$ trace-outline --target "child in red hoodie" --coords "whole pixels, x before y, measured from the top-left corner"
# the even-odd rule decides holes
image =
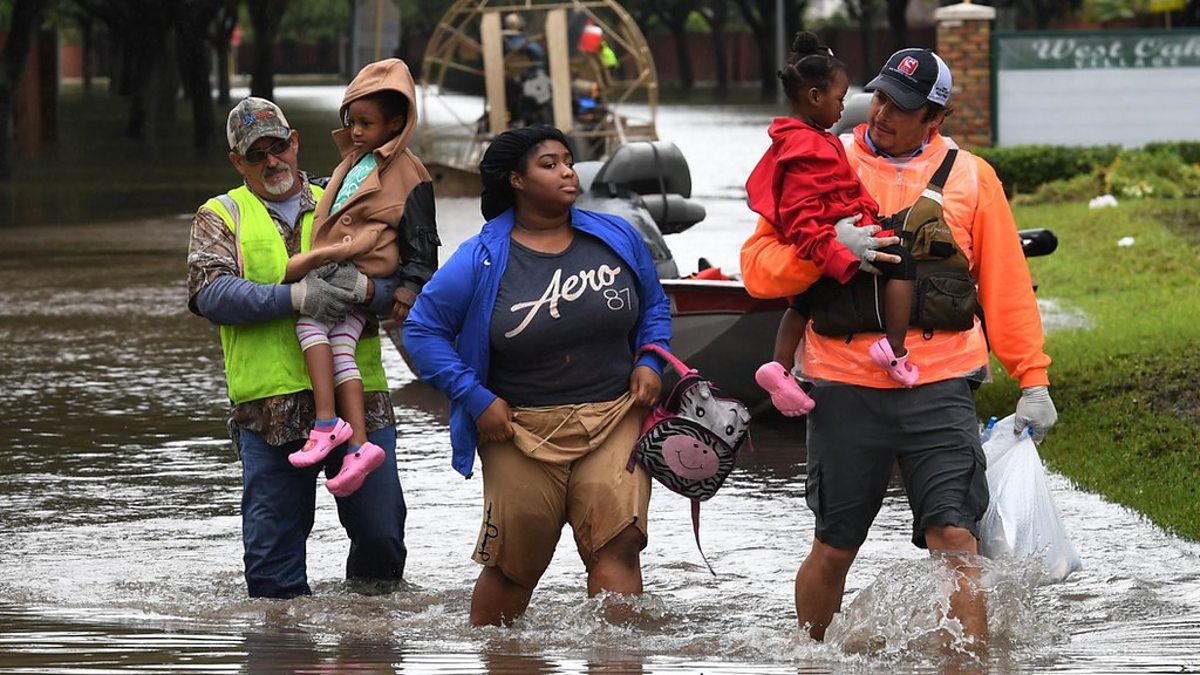
[[[797,33],[785,66],[779,73],[790,104],[790,116],[776,118],[769,129],[772,144],[750,175],[746,185],[750,208],[774,224],[782,239],[792,244],[798,257],[815,262],[824,275],[846,284],[858,270],[862,261],[836,239],[835,224],[846,217],[860,217],[859,226],[878,224],[878,207],[850,166],[841,140],[824,130],[839,120],[849,84],[845,66],[810,32]],[[911,386],[917,381],[918,369],[908,361],[904,344],[913,295],[913,267],[910,256],[898,246],[880,250],[902,256],[901,264],[875,264],[888,280],[885,287],[885,336],[869,348],[871,358],[901,384]],[[806,414],[814,404],[789,374],[807,319],[802,296],[786,311],[778,330],[774,359],[758,369],[755,380],[771,394],[773,404],[787,416]]]

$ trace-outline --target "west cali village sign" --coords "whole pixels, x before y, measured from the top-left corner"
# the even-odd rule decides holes
[[[1155,35],[1098,33],[1005,36],[997,41],[997,64],[1000,70],[1160,68],[1200,67],[1200,32],[1181,32],[1177,34],[1159,34]]]

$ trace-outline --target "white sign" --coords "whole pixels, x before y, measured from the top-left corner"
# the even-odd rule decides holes
[[[1200,140],[1200,126],[1194,123],[1200,104],[1200,32],[1147,30],[1132,32],[996,34],[995,45],[996,144],[1106,145],[1111,143],[1135,148],[1153,141]]]

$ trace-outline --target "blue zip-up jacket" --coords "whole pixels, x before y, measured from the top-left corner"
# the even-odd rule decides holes
[[[404,345],[421,378],[443,392],[451,401],[450,422],[453,468],[468,478],[472,474],[478,438],[475,421],[498,397],[485,386],[490,363],[490,323],[500,284],[507,265],[514,214],[511,209],[484,224],[479,234],[465,241],[425,285],[404,325]],[[650,343],[668,349],[671,332],[669,300],[659,282],[654,263],[639,233],[619,216],[571,208],[571,226],[606,243],[636,276],[641,311],[630,337],[633,349]],[[635,365],[647,365],[661,374],[661,364],[657,356],[642,354]]]

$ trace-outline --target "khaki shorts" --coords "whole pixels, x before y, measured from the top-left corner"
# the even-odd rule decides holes
[[[629,393],[614,401],[564,406],[513,409],[514,438],[510,441],[486,443],[479,448],[484,482],[484,518],[472,559],[485,566],[497,566],[506,577],[528,588],[534,587],[550,563],[564,524],[571,523],[579,556],[590,570],[596,552],[632,524],[642,534],[642,547],[646,546],[650,477],[639,464],[632,473],[625,469],[649,409],[635,405]]]

